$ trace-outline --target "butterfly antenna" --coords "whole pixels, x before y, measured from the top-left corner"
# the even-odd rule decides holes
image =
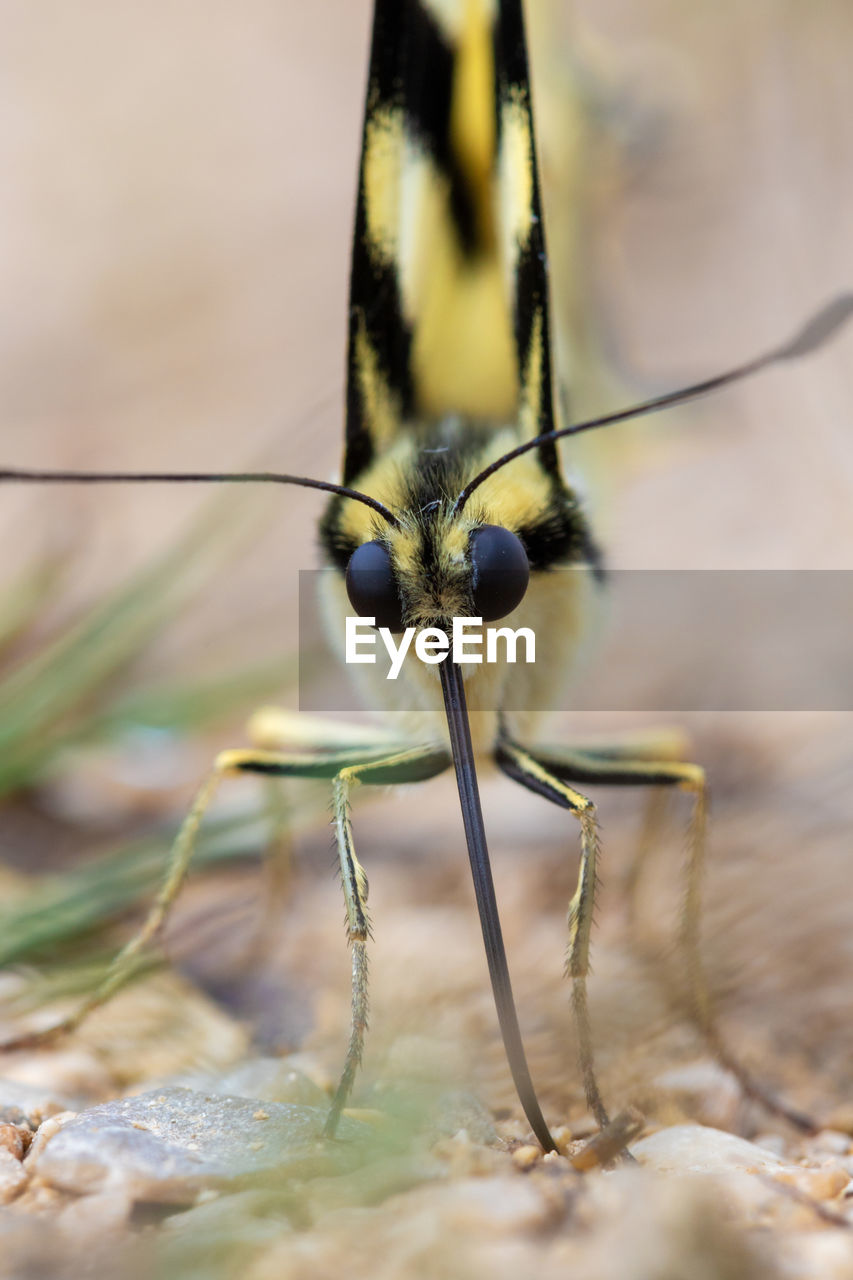
[[[723,374],[627,408],[536,436],[498,458],[469,482],[457,497],[451,514],[458,515],[477,488],[499,470],[518,457],[544,444],[656,412],[663,409],[691,401],[755,374],[774,364],[800,358],[811,353],[833,338],[853,313],[853,293],[845,293],[832,300],[806,322],[794,337],[770,351]]]
[[[400,523],[394,513],[377,500],[356,490],[330,482],[273,472],[218,473],[103,472],[1,468],[0,481],[37,484],[120,484],[124,483],[151,484],[168,483],[191,484],[268,484],[293,485],[320,490],[358,501],[372,509],[393,527]]]

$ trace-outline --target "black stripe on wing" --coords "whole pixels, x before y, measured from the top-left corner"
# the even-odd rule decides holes
[[[533,434],[543,434],[555,428],[552,394],[552,374],[548,270],[538,173],[527,50],[521,0],[501,0],[499,18],[495,34],[495,62],[497,70],[499,109],[498,122],[500,151],[507,111],[514,107],[526,117],[530,141],[530,222],[525,239],[520,241],[514,271],[514,326],[523,394],[525,381],[537,381],[540,388],[535,409],[538,425]],[[551,474],[560,475],[556,444],[552,442],[537,450],[543,466]],[[536,352],[532,350],[538,324],[540,328]],[[536,368],[530,368],[532,358]]]
[[[518,413],[525,435],[553,430],[546,263],[533,138],[523,20],[519,0],[503,0],[493,25],[485,5],[479,15],[461,2],[456,16],[443,3],[435,13],[428,0],[376,0],[351,269],[346,440],[344,483],[353,483],[409,419],[458,412],[468,417],[509,421]],[[472,301],[491,267],[494,280],[503,280],[486,326]],[[548,444],[538,454],[547,473],[558,475],[555,445]],[[500,154],[508,129],[512,134],[512,158]],[[481,67],[485,48],[490,64],[487,75],[467,74]],[[480,381],[467,388],[467,370],[475,370]],[[496,341],[482,335],[494,324]],[[522,200],[512,194],[516,177]]]

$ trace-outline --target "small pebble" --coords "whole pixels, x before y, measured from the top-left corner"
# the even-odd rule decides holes
[[[687,1124],[667,1127],[633,1144],[632,1153],[641,1164],[649,1165],[660,1172],[680,1174],[689,1173],[716,1173],[739,1169],[751,1172],[773,1173],[788,1166],[770,1151],[727,1132],[695,1124]]]
[[[28,1175],[20,1159],[7,1149],[0,1149],[0,1204],[6,1204],[15,1199],[25,1186],[28,1180]]]
[[[551,1127],[551,1134],[559,1150],[565,1152],[575,1135],[569,1126],[565,1125]]]
[[[729,1133],[696,1125],[680,1125],[661,1130],[633,1145],[632,1152],[641,1163],[669,1175],[702,1174],[718,1176],[732,1199],[748,1212],[775,1215],[783,1211],[778,1198],[785,1196],[782,1187],[790,1187],[802,1197],[820,1206],[837,1199],[849,1183],[849,1174],[842,1166],[829,1162],[820,1167],[785,1162],[767,1150]],[[782,1184],[775,1199],[768,1201],[762,1191],[772,1190],[772,1182]],[[806,1218],[815,1212],[807,1203],[799,1205]],[[796,1202],[791,1201],[788,1206],[789,1212]]]
[[[41,1152],[44,1148],[61,1129],[65,1125],[75,1118],[77,1113],[72,1111],[66,1111],[50,1117],[41,1124],[33,1138],[25,1158],[28,1167],[34,1166]]]
[[[249,1141],[258,1100],[202,1094],[177,1088],[108,1103],[67,1118],[46,1141],[35,1140],[36,1153],[25,1162],[45,1183],[75,1194],[118,1192],[135,1202],[188,1204],[195,1202],[201,1190],[225,1188],[240,1178],[271,1172],[307,1177],[345,1172],[363,1157],[363,1141],[372,1131],[345,1116],[339,1128],[340,1143],[323,1143],[320,1138],[327,1110],[266,1102],[267,1117],[263,1142]]]
[[[555,1151],[549,1151],[542,1154],[542,1163],[545,1165],[559,1167],[569,1167],[571,1163],[570,1159],[559,1152]]]
[[[20,1161],[23,1157],[32,1140],[32,1132],[29,1128],[13,1124],[0,1124],[0,1149],[7,1151]]]

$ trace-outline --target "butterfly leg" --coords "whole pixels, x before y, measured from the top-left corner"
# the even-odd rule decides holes
[[[581,855],[577,886],[568,909],[569,938],[566,961],[566,973],[572,980],[572,1002],[578,1037],[580,1062],[587,1104],[602,1129],[610,1122],[596,1080],[587,1003],[586,980],[589,969],[589,943],[593,916],[599,845],[595,808],[589,799],[568,785],[529,752],[507,739],[502,739],[497,746],[495,758],[500,768],[509,776],[534,792],[570,811],[579,822],[581,837]]]
[[[355,851],[350,815],[350,795],[357,785],[395,785],[426,780],[445,770],[450,765],[450,755],[444,747],[422,747],[390,752],[386,746],[372,748],[372,758],[353,763],[351,749],[344,764],[339,753],[300,760],[266,751],[229,753],[228,768],[276,777],[332,777],[334,824],[346,910],[348,940],[350,945],[352,971],[351,1030],[344,1066],[324,1128],[324,1136],[333,1137],[352,1088],[363,1054],[364,1039],[368,1023],[368,983],[367,944],[371,933],[367,906],[368,886],[367,878]]]
[[[199,790],[173,844],[163,879],[157,896],[140,928],[113,958],[105,976],[95,989],[73,1012],[50,1027],[22,1034],[1,1042],[0,1051],[9,1051],[39,1047],[51,1043],[76,1029],[92,1011],[101,1006],[129,980],[135,971],[137,958],[163,925],[188,871],[201,818],[211,801],[221,778],[227,770],[227,758],[235,753],[225,752],[218,758],[214,767]]]
[[[691,1014],[701,1034],[721,1065],[735,1076],[745,1094],[802,1131],[813,1132],[819,1127],[812,1118],[786,1103],[755,1078],[728,1045],[718,1025],[701,953],[701,887],[704,867],[709,796],[704,770],[700,766],[669,758],[652,758],[656,740],[645,743],[624,743],[613,746],[564,750],[547,748],[537,749],[534,756],[540,765],[565,782],[593,785],[651,787],[661,796],[667,789],[688,792],[693,803],[688,827],[685,884],[679,938],[685,959]],[[654,801],[648,811],[636,869],[631,876],[631,890],[635,893],[642,869],[660,826],[662,803]]]
[[[325,1137],[333,1137],[354,1083],[355,1076],[362,1059],[364,1038],[368,1020],[367,966],[367,942],[370,935],[370,924],[367,908],[368,881],[355,852],[349,809],[350,794],[357,785],[395,785],[426,780],[445,770],[451,762],[449,754],[445,748],[426,747],[401,752],[379,760],[345,767],[335,777],[333,783],[333,807],[336,836],[347,915],[347,931],[352,960],[351,1032],[344,1066],[324,1129]]]
[[[199,790],[173,844],[158,894],[141,926],[114,958],[100,984],[71,1014],[47,1028],[23,1033],[0,1043],[0,1052],[29,1049],[49,1044],[76,1029],[92,1011],[101,1006],[133,976],[140,955],[161,929],[186,877],[192,859],[199,827],[223,778],[230,773],[248,771],[293,776],[331,779],[355,758],[377,759],[387,754],[387,748],[365,747],[359,753],[353,749],[306,754],[280,753],[250,749],[228,750],[221,753]]]
[[[315,716],[276,706],[263,706],[254,712],[247,726],[248,740],[259,749],[289,753],[302,750],[325,753],[348,750],[355,759],[361,751],[383,745],[388,749],[405,749],[409,744],[380,725],[348,722],[324,716]],[[292,871],[293,834],[292,823],[293,804],[285,783],[271,777],[266,786],[266,808],[271,828],[271,837],[263,858],[265,883],[263,894],[263,918],[252,948],[252,956],[263,956],[273,938],[289,889]]]

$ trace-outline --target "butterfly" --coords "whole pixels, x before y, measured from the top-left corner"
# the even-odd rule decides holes
[[[694,399],[779,362],[801,357],[832,337],[853,311],[849,295],[830,303],[789,341],[736,369],[644,403],[578,423],[564,422],[555,392],[548,269],[522,5],[519,0],[376,0],[352,248],[344,451],[340,483],[281,473],[0,471],[0,481],[24,483],[296,485],[329,494],[318,528],[329,573],[327,612],[342,630],[346,618],[377,629],[389,646],[415,639],[397,682],[378,670],[369,695],[408,713],[387,732],[340,730],[332,721],[296,737],[289,716],[266,721],[263,742],[220,753],[180,829],[158,899],[97,990],[61,1025],[17,1041],[31,1044],[72,1027],[126,981],[136,957],[161,928],[189,867],[200,824],[223,778],[234,773],[329,780],[352,966],[352,1032],[324,1131],[333,1137],[362,1062],[368,1018],[367,960],[371,933],[367,878],[357,850],[349,803],[356,787],[420,783],[451,769],[455,776],[496,1011],[510,1070],[530,1128],[546,1151],[557,1147],[540,1105],[524,1050],[495,895],[477,777],[477,763],[488,759],[514,782],[562,809],[581,847],[577,885],[568,907],[566,960],[586,1101],[600,1126],[610,1124],[595,1072],[586,990],[600,848],[596,808],[584,790],[595,784],[681,790],[692,798],[684,939],[697,1021],[748,1089],[761,1092],[721,1043],[711,1009],[698,950],[698,893],[707,815],[707,790],[703,769],[647,742],[593,748],[537,746],[534,711],[551,704],[570,671],[608,582],[604,558],[584,503],[562,468],[559,441]],[[525,665],[510,661],[508,646],[469,668],[441,641],[461,618],[535,635],[535,659]]]

